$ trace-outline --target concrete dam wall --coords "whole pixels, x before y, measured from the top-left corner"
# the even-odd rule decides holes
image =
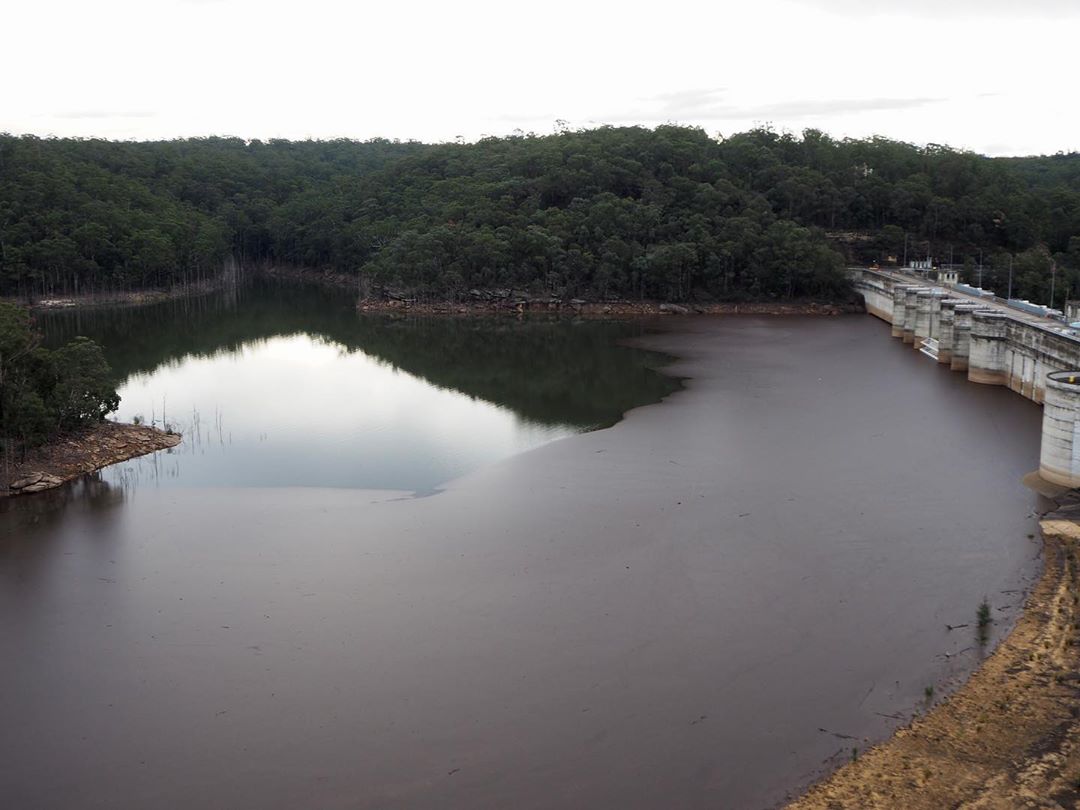
[[[943,285],[922,284],[894,273],[857,269],[851,271],[853,286],[863,297],[867,312],[891,324],[891,335],[954,371],[964,372],[972,383],[1003,386],[1045,407],[1039,473],[1045,480],[1067,487],[1080,487],[1080,335],[1063,323],[1012,310],[991,295],[977,297]]]

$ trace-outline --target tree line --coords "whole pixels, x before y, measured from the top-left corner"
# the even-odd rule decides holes
[[[1042,301],[1054,283],[1059,296],[1080,284],[1080,155],[998,159],[938,146],[922,147],[881,138],[836,140],[815,129],[796,135],[760,128],[721,140],[692,127],[655,127],[609,127],[545,136],[521,135],[463,144],[339,140],[294,142],[207,138],[140,143],[0,136],[0,292],[25,296],[166,286],[214,277],[230,255],[244,264],[267,263],[355,274],[360,290],[392,289],[419,296],[456,299],[475,289],[509,288],[566,297],[698,300],[836,299],[848,295],[844,263],[950,257],[1002,291],[1011,265],[1014,294]]]

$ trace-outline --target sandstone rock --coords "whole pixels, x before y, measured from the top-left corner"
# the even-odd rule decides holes
[[[31,486],[38,484],[46,475],[41,472],[36,472],[23,477],[10,484],[10,489],[18,491],[23,490]]]
[[[57,476],[45,474],[39,474],[40,478],[37,482],[21,488],[20,492],[26,494],[38,492],[56,487],[63,483],[63,480]]]
[[[689,314],[690,311],[687,307],[671,303],[662,303],[659,308],[660,312],[664,313],[679,314]]]

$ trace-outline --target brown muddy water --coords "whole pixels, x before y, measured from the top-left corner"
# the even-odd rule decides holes
[[[479,466],[423,499],[392,490],[285,486],[159,485],[146,476],[91,478],[50,498],[23,501],[0,515],[0,687],[0,796],[12,808],[596,808],[754,808],[770,806],[921,709],[927,685],[941,694],[979,660],[974,627],[948,631],[946,624],[972,624],[985,595],[1003,633],[1038,567],[1033,496],[1019,479],[1037,466],[1041,410],[1013,393],[968,383],[889,337],[888,326],[868,316],[835,318],[723,318],[668,321],[648,345],[675,354],[687,387],[605,429],[574,435]]]

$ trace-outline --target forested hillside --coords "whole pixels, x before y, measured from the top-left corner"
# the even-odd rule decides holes
[[[1002,285],[1011,260],[1016,294],[1044,301],[1054,273],[1058,292],[1080,285],[1080,155],[997,160],[941,147],[923,148],[882,139],[838,141],[811,129],[799,137],[761,129],[719,140],[693,128],[663,126],[655,129],[615,128],[436,145],[384,141],[268,142],[213,138],[144,143],[0,136],[0,293],[30,295],[163,286],[214,277],[230,254],[244,264],[268,263],[355,274],[361,289],[391,288],[429,297],[458,298],[473,290],[512,287],[563,296],[719,300],[844,296],[843,263],[919,256],[981,267],[985,286]]]

